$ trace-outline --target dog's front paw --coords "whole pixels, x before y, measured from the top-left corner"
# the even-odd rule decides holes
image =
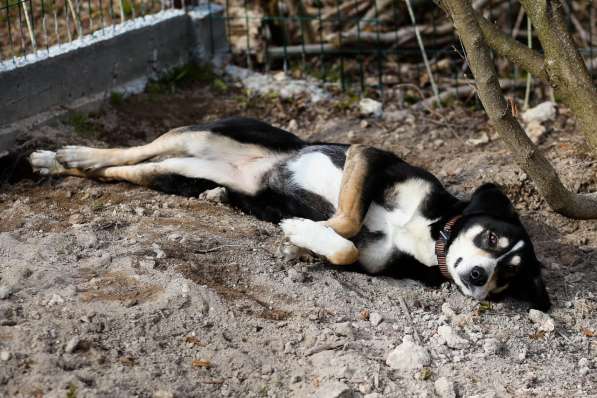
[[[339,235],[330,227],[323,222],[318,222],[306,219],[295,218],[293,219],[286,219],[281,222],[280,225],[286,237],[295,245],[307,249],[324,256],[333,264],[341,265],[354,263],[358,260],[359,252],[353,243]]]
[[[56,159],[56,153],[52,151],[44,150],[39,150],[32,153],[29,157],[29,161],[34,171],[42,175],[60,175],[65,169],[63,165]]]

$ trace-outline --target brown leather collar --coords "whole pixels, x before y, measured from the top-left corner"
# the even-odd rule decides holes
[[[453,227],[460,218],[462,218],[462,215],[457,215],[449,220],[444,226],[440,232],[440,236],[435,245],[435,251],[440,271],[445,278],[452,280],[450,273],[448,272],[448,268],[446,262],[446,244],[450,237]]]

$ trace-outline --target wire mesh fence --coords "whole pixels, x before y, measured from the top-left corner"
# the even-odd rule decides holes
[[[441,90],[460,90],[464,93],[470,93],[470,78],[461,46],[446,13],[431,0],[381,0],[359,1],[320,0],[304,2],[291,0],[272,2],[249,2],[245,0],[227,0],[225,4],[229,39],[236,62],[250,68],[269,70],[283,70],[294,77],[313,76],[343,90],[387,99],[396,93],[393,87],[411,85],[426,90],[431,88],[431,79],[434,75]],[[597,8],[591,0],[567,1],[562,3],[569,26],[593,76],[597,71]],[[475,0],[472,5],[487,18],[513,37],[536,48],[540,47],[535,32],[527,26],[528,21],[523,9],[516,0]],[[496,62],[503,86],[508,88],[525,87],[526,73],[505,60],[497,58]],[[425,53],[430,60],[430,71],[425,68],[422,49],[417,40],[417,30],[420,34]]]
[[[0,61],[6,61],[43,51],[54,45],[62,45],[103,28],[119,25],[126,21],[167,10],[201,4],[219,4],[225,7],[225,24],[234,62],[248,68],[266,71],[281,70],[296,78],[310,76],[321,80],[330,87],[386,99],[397,91],[386,89],[402,85],[413,85],[420,89],[427,90],[434,75],[441,90],[466,89],[469,78],[462,50],[447,15],[431,0],[314,0],[305,2],[294,0],[222,0],[218,1],[186,0],[0,0]],[[592,74],[597,73],[597,9],[592,0],[568,0],[563,3],[569,26]],[[516,0],[474,0],[475,7],[513,37],[537,47],[539,43],[532,29],[528,30],[525,12]],[[524,86],[525,73],[504,60],[496,59],[499,72],[507,87]],[[431,69],[425,69],[418,34],[430,61]]]

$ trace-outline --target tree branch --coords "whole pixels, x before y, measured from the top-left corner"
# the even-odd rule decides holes
[[[553,210],[567,217],[581,219],[588,219],[597,218],[597,194],[576,194],[569,191],[562,184],[556,172],[540,150],[532,143],[518,122],[511,113],[503,96],[500,88],[494,63],[473,9],[467,0],[444,0],[445,5],[453,20],[456,29],[465,48],[470,66],[477,83],[478,94],[485,109],[500,136],[509,147],[517,163],[530,177],[538,190]]]
[[[480,29],[487,44],[501,56],[505,57],[512,62],[543,81],[548,83],[548,76],[545,69],[543,56],[538,52],[529,48],[500,30],[497,26],[482,16],[479,12],[475,11],[475,16]]]

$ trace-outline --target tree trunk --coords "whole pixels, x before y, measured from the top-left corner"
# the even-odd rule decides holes
[[[536,30],[544,51],[543,56],[537,52],[528,48],[499,30],[494,24],[488,21],[479,13],[475,13],[477,21],[486,41],[495,51],[540,79],[549,83],[553,87],[557,97],[572,110],[576,117],[580,130],[584,135],[593,152],[597,155],[597,90],[566,26],[562,10],[563,6],[559,0],[520,0],[532,23]]]
[[[512,115],[502,94],[490,50],[485,41],[473,8],[468,0],[443,0],[465,48],[470,68],[475,78],[479,97],[489,117],[494,124],[499,135],[506,142],[520,167],[528,174],[535,184],[538,190],[553,210],[567,217],[582,219],[597,218],[597,194],[575,194],[567,190],[563,185],[554,169],[541,152],[530,140],[516,119]]]

